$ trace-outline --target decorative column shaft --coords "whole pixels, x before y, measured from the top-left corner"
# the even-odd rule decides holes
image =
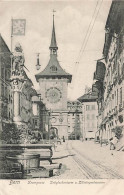
[[[24,72],[23,68],[24,64],[24,56],[22,52],[22,49],[20,44],[16,44],[14,53],[13,54],[11,62],[12,61],[11,67],[12,65],[12,69],[11,73],[12,71],[11,80],[11,84],[13,92],[13,106],[14,114],[13,121],[17,123],[17,122],[21,122],[20,107],[21,106],[20,103],[20,97],[25,80],[24,76]]]
[[[20,93],[21,92],[17,91],[12,92],[15,94],[13,94],[14,100],[14,106],[13,104],[14,108],[14,115],[13,120],[16,122],[21,122],[20,111]]]

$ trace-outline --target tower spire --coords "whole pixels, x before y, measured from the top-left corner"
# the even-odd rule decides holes
[[[55,12],[57,11],[53,10],[53,27],[52,32],[51,43],[49,49],[51,50],[51,54],[57,54],[58,46],[57,48],[56,36],[55,31],[54,18],[54,12]]]

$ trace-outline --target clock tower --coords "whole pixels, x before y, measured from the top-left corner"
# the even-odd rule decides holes
[[[68,124],[67,117],[68,113],[67,108],[67,91],[68,83],[70,83],[73,76],[63,70],[58,61],[57,56],[57,52],[58,48],[57,46],[55,30],[54,19],[54,13],[53,15],[53,25],[51,41],[50,48],[49,46],[50,52],[50,59],[47,65],[44,70],[39,73],[35,75],[36,79],[39,83],[40,87],[40,91],[42,99],[43,102],[50,111],[50,127],[55,128],[58,135],[58,137],[62,138],[64,136],[66,139],[68,136]]]

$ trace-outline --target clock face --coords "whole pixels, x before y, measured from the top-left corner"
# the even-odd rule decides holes
[[[46,96],[47,100],[51,103],[55,103],[59,102],[62,96],[62,95],[61,91],[57,88],[56,87],[53,87],[49,88],[46,92]]]

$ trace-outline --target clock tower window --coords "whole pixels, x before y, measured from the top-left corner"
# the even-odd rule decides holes
[[[57,72],[57,67],[53,65],[53,66],[50,67],[51,71],[53,72]]]

